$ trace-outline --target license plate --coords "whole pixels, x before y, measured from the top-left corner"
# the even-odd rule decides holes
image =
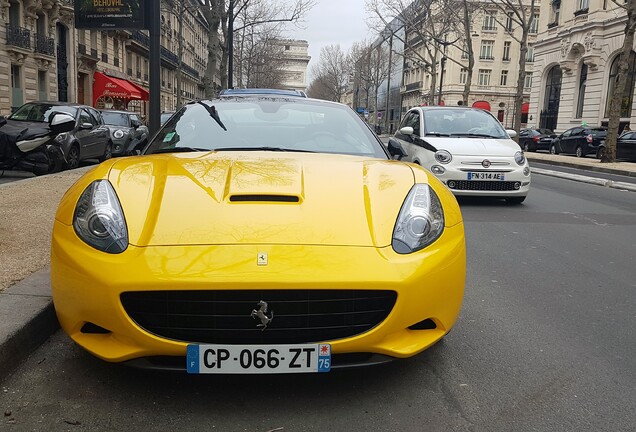
[[[230,345],[192,344],[187,346],[187,372],[191,374],[260,374],[283,373],[306,373],[329,372],[331,368],[331,346],[327,344],[278,345]]]
[[[467,180],[489,180],[504,181],[504,173],[492,172],[467,172]]]

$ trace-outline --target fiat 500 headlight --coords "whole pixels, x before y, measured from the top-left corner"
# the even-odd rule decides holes
[[[451,153],[445,150],[440,150],[435,153],[435,158],[439,163],[446,164],[450,163],[452,161],[452,157]]]
[[[123,138],[125,134],[121,129],[116,129],[113,134],[114,138],[119,139]]]
[[[123,252],[128,247],[128,236],[126,224],[122,209],[114,189],[108,180],[97,180],[90,184],[81,195],[75,209],[73,223],[76,234],[87,244],[101,251],[114,254]]]
[[[515,153],[514,158],[516,162],[518,165],[522,165],[525,163],[526,159],[524,154],[522,154],[524,153],[520,151]]]
[[[444,212],[440,201],[434,190],[428,184],[416,184],[411,189],[401,208],[393,233],[392,246],[397,253],[406,254],[420,250],[431,244],[442,234],[444,227]]]

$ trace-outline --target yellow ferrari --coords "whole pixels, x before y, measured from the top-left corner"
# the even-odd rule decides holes
[[[412,356],[435,344],[451,330],[460,313],[465,281],[465,246],[462,216],[453,194],[429,172],[419,166],[398,161],[404,151],[392,140],[387,149],[357,114],[345,105],[276,93],[228,96],[187,104],[167,122],[139,156],[108,160],[83,176],[63,197],[54,222],[51,257],[51,283],[55,307],[61,326],[76,343],[103,360],[153,368],[177,368],[192,373],[290,373],[327,372],[333,368],[377,363]]]

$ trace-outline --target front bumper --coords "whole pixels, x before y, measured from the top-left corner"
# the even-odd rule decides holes
[[[332,344],[332,354],[369,353],[401,358],[412,356],[434,344],[450,330],[459,315],[463,296],[465,277],[465,250],[463,224],[447,227],[444,233],[435,243],[424,250],[410,255],[398,255],[390,248],[281,245],[181,246],[149,247],[141,248],[130,245],[122,254],[112,255],[96,251],[79,240],[71,227],[55,221],[51,261],[51,283],[55,307],[61,325],[74,341],[96,356],[106,361],[119,362],[163,356],[185,358],[187,342],[166,339],[145,331],[128,316],[120,299],[121,293],[130,291],[193,290],[302,289],[361,289],[394,290],[397,294],[395,305],[386,319],[367,332],[342,339],[324,341]],[[433,320],[435,329],[413,330],[408,328],[424,320]],[[86,333],[81,330],[88,323],[102,327],[107,333]],[[268,252],[269,262],[267,266],[257,266],[257,253]]]

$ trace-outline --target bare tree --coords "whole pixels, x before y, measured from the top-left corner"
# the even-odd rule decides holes
[[[613,162],[616,160],[616,145],[623,101],[629,92],[633,92],[635,88],[627,88],[628,76],[630,69],[630,64],[634,43],[634,36],[636,28],[636,0],[612,0],[613,3],[624,10],[627,15],[627,20],[625,26],[625,36],[618,62],[618,71],[616,79],[616,84],[610,102],[608,131],[606,139],[606,150],[601,160],[602,163]]]
[[[325,100],[334,100],[333,93],[327,83],[328,79],[324,77],[316,76],[309,85],[307,89],[307,95],[312,98],[320,99]]]
[[[526,60],[528,49],[528,37],[532,23],[534,19],[536,0],[486,0],[491,6],[502,12],[509,22],[504,22],[495,17],[495,21],[506,29],[509,36],[520,44],[519,68],[515,98],[513,129],[518,132],[521,130],[521,110],[523,102],[523,93],[525,85],[526,71]],[[521,31],[520,36],[517,32],[517,29]]]
[[[369,98],[371,87],[371,63],[370,52],[371,48],[370,43],[366,41],[354,43],[349,53],[353,70],[352,71],[354,98],[354,103],[355,107],[360,106],[360,100],[364,100],[365,104],[365,108],[369,108]]]
[[[208,24],[208,63],[203,81],[205,97],[214,97],[222,87],[227,87],[228,80],[227,71],[229,51],[228,41],[230,28],[232,28],[232,34],[245,28],[270,23],[300,23],[306,14],[315,4],[315,0],[275,0],[271,1],[261,0],[202,0],[201,10]],[[254,15],[253,19],[241,21],[240,16],[252,16],[243,12],[249,8],[261,9],[264,4],[269,12],[266,16],[261,16]],[[215,76],[220,76],[220,85],[215,84]]]
[[[388,47],[381,43],[374,47],[371,45],[369,52],[369,75],[368,80],[370,88],[373,90],[374,98],[374,105],[373,103],[374,114],[372,123],[377,124],[378,120],[377,111],[378,113],[378,95],[380,87],[384,81],[388,78],[392,66],[389,61],[389,51]]]
[[[321,89],[326,88],[328,92],[326,99],[338,102],[340,102],[347,88],[351,67],[348,56],[344,53],[339,45],[330,45],[321,48],[319,62],[312,66],[312,74],[318,82]]]

